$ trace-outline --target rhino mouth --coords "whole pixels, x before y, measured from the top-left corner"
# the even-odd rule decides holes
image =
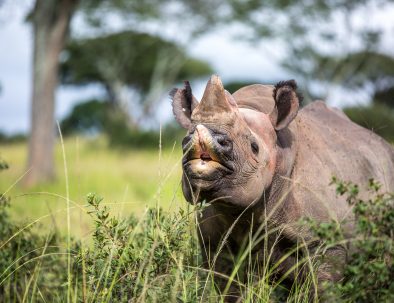
[[[188,136],[184,139],[183,146],[184,151],[183,166],[185,173],[190,177],[194,179],[203,179],[212,181],[224,176],[225,175],[233,173],[234,171],[231,161],[227,161],[226,152],[221,145],[217,143],[217,138],[211,135],[211,133],[206,129],[201,129],[196,133]]]
[[[203,179],[209,181],[214,181],[219,179],[225,175],[230,174],[234,171],[227,167],[218,161],[214,160],[208,156],[204,156],[201,158],[191,159],[185,162],[183,166],[186,174],[193,179]]]
[[[203,161],[209,161],[213,160],[208,152],[202,152],[200,156],[200,159]]]
[[[184,167],[189,165],[196,166],[200,167],[202,170],[212,168],[220,169],[226,172],[231,173],[235,170],[232,167],[225,163],[219,160],[212,158],[209,153],[203,153],[199,156],[201,157],[188,159],[184,162]]]

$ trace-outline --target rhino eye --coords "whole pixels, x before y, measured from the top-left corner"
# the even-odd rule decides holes
[[[252,142],[251,145],[251,146],[253,153],[257,155],[259,151],[259,147],[257,143],[256,142]]]

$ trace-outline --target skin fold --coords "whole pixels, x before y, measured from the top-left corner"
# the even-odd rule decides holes
[[[242,88],[232,95],[225,90],[218,76],[214,75],[210,78],[200,103],[193,97],[189,83],[185,81],[185,89],[175,89],[171,92],[174,115],[180,125],[189,130],[182,143],[184,155],[183,161],[182,190],[187,201],[194,204],[205,201],[210,203],[199,219],[198,234],[203,253],[204,265],[221,274],[215,280],[221,292],[226,290],[227,302],[236,302],[241,294],[238,285],[228,285],[225,275],[231,275],[234,265],[234,259],[251,237],[257,238],[268,230],[274,231],[252,247],[252,257],[257,263],[264,258],[264,248],[272,252],[270,261],[274,263],[289,255],[277,268],[278,275],[286,273],[297,261],[295,257],[288,254],[289,249],[298,243],[307,243],[306,247],[311,253],[318,244],[311,241],[312,233],[307,227],[296,224],[301,218],[310,218],[322,223],[333,219],[344,226],[350,238],[352,230],[352,212],[344,197],[337,196],[334,187],[328,185],[333,177],[358,184],[363,188],[371,177],[381,183],[383,191],[394,191],[394,150],[388,143],[372,132],[353,123],[339,110],[330,108],[321,101],[314,102],[299,111],[299,100],[296,92],[297,86],[294,80],[281,82],[274,86],[257,84]],[[326,262],[319,267],[317,277],[319,286],[325,281],[339,281],[342,273],[333,264],[346,262],[346,250],[338,246],[326,252],[335,263]],[[288,276],[290,281],[297,278],[295,272]],[[360,198],[367,197],[368,192],[360,192]],[[245,280],[249,273],[245,272]]]

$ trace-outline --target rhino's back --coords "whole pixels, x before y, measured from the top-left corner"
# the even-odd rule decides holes
[[[335,109],[328,108],[323,102],[319,101],[311,104],[300,110],[298,117],[292,127],[297,139],[297,152],[295,164],[292,176],[295,183],[295,198],[302,204],[302,208],[309,214],[317,216],[325,216],[325,209],[335,213],[337,217],[342,217],[348,209],[347,203],[341,198],[336,197],[334,187],[329,185],[331,178],[335,176],[342,180],[356,183],[362,188],[366,187],[371,177],[383,184],[383,190],[394,191],[394,150],[392,146],[372,132],[359,126],[351,121],[341,112]],[[367,192],[362,191],[361,196],[366,198]],[[321,203],[322,207],[317,206]]]

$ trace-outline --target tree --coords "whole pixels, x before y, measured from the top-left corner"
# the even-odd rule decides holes
[[[61,83],[71,85],[83,85],[91,83],[98,83],[103,85],[107,93],[106,99],[119,108],[127,108],[128,101],[125,97],[124,91],[131,88],[135,92],[134,97],[139,100],[140,104],[134,102],[133,112],[137,111],[135,106],[142,105],[142,116],[139,120],[143,120],[150,116],[160,96],[167,87],[175,81],[204,76],[212,73],[212,69],[206,62],[188,57],[181,47],[174,43],[150,34],[130,31],[125,31],[96,38],[73,40],[66,46],[64,54],[66,59],[61,63]],[[134,124],[140,124],[134,119]]]
[[[317,83],[329,86],[336,86],[341,87],[349,91],[365,91],[369,96],[371,101],[383,103],[394,106],[394,101],[390,97],[390,93],[394,88],[394,57],[377,51],[369,50],[364,50],[345,53],[340,55],[336,54],[332,55],[320,54],[310,49],[304,51],[302,56],[306,59],[296,63],[292,63],[288,67],[299,75],[304,79],[309,78],[308,83],[312,86]],[[313,87],[309,87],[309,91],[313,92]]]
[[[170,15],[183,20],[190,25],[191,18],[196,21],[192,28],[194,32],[207,29],[214,20],[213,16],[218,14],[210,6],[221,2],[219,0],[192,1],[183,1],[179,3],[175,1],[163,1],[153,0],[135,1],[121,0],[117,1],[99,0],[35,0],[35,4],[28,18],[33,26],[33,42],[34,46],[33,63],[33,89],[31,101],[31,126],[28,155],[28,166],[29,172],[24,180],[24,184],[28,186],[53,179],[55,175],[54,168],[54,151],[55,127],[54,123],[55,91],[58,81],[59,56],[64,46],[71,19],[79,2],[84,12],[86,20],[92,20],[93,26],[105,13],[108,17],[112,13],[118,14],[129,26],[136,27],[145,20],[167,20]],[[186,35],[187,30],[185,25],[182,29]]]
[[[267,48],[271,48],[273,53],[287,70],[296,78],[305,93],[306,101],[311,101],[315,98],[327,99],[334,86],[348,88],[344,81],[344,74],[350,74],[359,67],[358,59],[363,58],[365,62],[381,61],[374,54],[379,53],[383,56],[393,57],[392,55],[381,52],[381,44],[384,33],[384,23],[373,18],[374,12],[383,10],[394,2],[390,0],[343,0],[333,1],[329,0],[271,1],[258,0],[254,1],[241,1],[233,0],[234,18],[250,29],[242,36],[253,43],[264,41]],[[371,69],[364,68],[362,72],[366,78],[370,77],[369,72],[376,73]],[[361,23],[359,18],[363,18]]]
[[[79,0],[60,0],[56,1],[36,0],[35,5],[29,17],[33,30],[33,88],[31,100],[31,129],[29,143],[28,168],[31,169],[24,181],[27,186],[31,185],[37,182],[47,181],[53,179],[55,175],[54,170],[54,144],[55,134],[54,111],[54,95],[58,80],[58,57],[64,46],[71,18]]]
[[[234,93],[238,90],[246,86],[251,85],[258,83],[259,83],[259,80],[250,80],[246,81],[232,81],[224,83],[224,88],[232,94]],[[270,83],[266,83],[264,84],[268,84]],[[274,84],[276,83],[272,83],[270,84]]]
[[[366,106],[360,106],[348,107],[343,109],[347,116],[354,122],[366,128],[371,130],[385,139],[390,142],[394,143],[394,110],[391,108],[383,104],[374,104]]]
[[[351,120],[364,127],[370,129],[390,142],[394,142],[394,58],[388,55],[373,51],[364,51],[352,53],[346,56],[337,58],[325,57],[324,61],[329,62],[328,67],[341,67],[339,71],[335,71],[335,68],[327,68],[325,73],[329,75],[336,74],[336,81],[340,81],[340,85],[345,87],[349,90],[359,90],[366,91],[370,97],[372,104],[361,106],[346,107],[344,110]]]
[[[317,62],[322,62],[326,67],[323,72],[317,73],[319,65],[315,65],[314,69],[321,82],[325,79],[333,79],[334,82],[351,90],[366,90],[369,94],[374,102],[382,103],[394,107],[394,99],[389,97],[394,88],[394,57],[376,51],[368,50],[363,51],[354,52],[341,56],[336,57],[330,56],[321,56]]]
[[[148,31],[164,37],[168,24],[174,30],[175,23],[177,38],[184,42],[190,42],[193,35],[213,29],[214,25],[225,24],[227,28],[232,24],[241,24],[241,37],[246,40],[265,41],[269,44],[280,39],[280,44],[275,46],[275,50],[286,50],[289,59],[286,66],[293,71],[299,70],[304,72],[303,84],[312,88],[316,76],[309,73],[308,56],[313,53],[322,54],[331,52],[340,56],[341,52],[337,51],[337,46],[349,40],[335,32],[336,16],[344,14],[345,25],[349,25],[348,17],[359,9],[377,1],[371,0],[320,0],[314,1],[304,0],[298,1],[256,0],[252,1],[236,0],[227,1],[215,0],[190,1],[186,0],[171,0],[167,1],[151,0],[136,1],[122,0],[113,1],[105,0],[82,0],[81,5],[85,18],[93,28],[97,28],[95,34],[99,36],[111,29],[109,20],[122,20],[124,27],[136,31]],[[53,122],[54,102],[53,98],[57,80],[56,71],[58,67],[57,58],[64,44],[64,39],[73,12],[78,0],[65,0],[51,1],[37,0],[32,15],[35,48],[34,63],[34,79],[32,105],[32,127],[29,157],[29,167],[34,167],[27,180],[31,183],[53,177]],[[370,28],[366,22],[366,26],[356,33],[364,43],[367,39],[373,46],[378,43],[379,33]],[[379,4],[385,4],[391,0],[380,0]],[[322,47],[330,44],[329,48]],[[303,77],[300,72],[298,78]]]

